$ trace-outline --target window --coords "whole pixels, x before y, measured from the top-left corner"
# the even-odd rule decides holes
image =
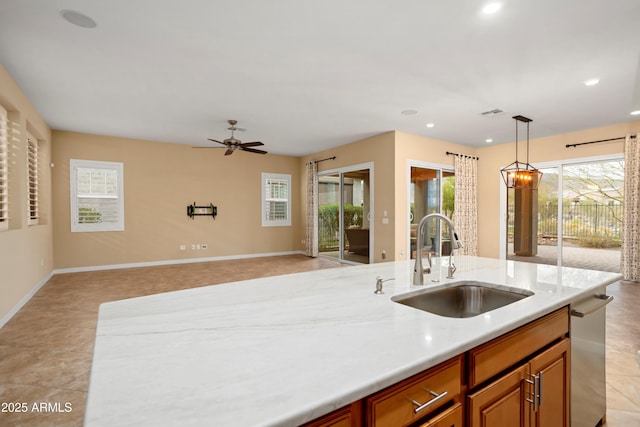
[[[0,230],[7,230],[9,221],[8,213],[8,120],[7,111],[0,105]]]
[[[27,131],[27,154],[28,186],[28,210],[29,214],[28,223],[30,225],[37,225],[39,222],[39,145],[37,139]]]
[[[262,226],[291,226],[291,175],[262,173],[262,193],[263,197],[262,204]]]
[[[70,159],[71,232],[124,231],[123,167],[123,163],[78,160]]]

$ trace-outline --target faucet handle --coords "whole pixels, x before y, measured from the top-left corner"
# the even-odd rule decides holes
[[[448,273],[447,277],[448,279],[452,279],[454,278],[454,274],[457,269],[457,268],[453,262],[451,262],[448,268]]]

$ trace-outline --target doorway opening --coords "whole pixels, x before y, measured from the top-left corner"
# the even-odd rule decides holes
[[[350,263],[367,264],[371,262],[373,228],[371,223],[372,213],[371,168],[367,167],[353,169],[345,168],[335,171],[325,172],[318,175],[318,231],[319,253],[325,256],[329,256]]]
[[[426,215],[433,213],[440,213],[445,215],[453,221],[454,211],[454,196],[455,176],[453,170],[433,165],[416,165],[409,165],[409,194],[408,198],[409,226],[409,253],[410,259],[415,259],[418,239],[422,238],[422,248],[436,256],[447,256],[451,251],[451,241],[448,228],[441,226],[443,222],[433,219],[427,222],[422,236],[417,236],[417,226],[421,219]]]
[[[603,158],[578,160],[571,162],[553,164],[549,163],[538,168],[544,173],[535,197],[536,205],[534,212],[535,218],[535,253],[531,255],[517,253],[517,235],[522,232],[517,220],[517,198],[512,189],[507,190],[506,229],[506,259],[521,261],[615,272],[620,272],[622,217],[624,198],[623,186],[624,182],[624,160],[622,156],[611,156]]]

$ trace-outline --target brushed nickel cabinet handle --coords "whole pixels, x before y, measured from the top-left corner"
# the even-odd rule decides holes
[[[533,385],[533,392],[528,393],[533,397],[524,399],[528,402],[532,403],[534,408],[534,412],[538,412],[539,407],[541,403],[541,377],[538,375],[529,374],[534,380],[524,379],[528,384]]]
[[[439,394],[429,389],[423,388],[423,389],[435,397],[423,404],[420,403],[410,398],[407,399],[417,406],[414,410],[416,414],[444,398],[448,395],[447,391],[442,392],[444,393]]]

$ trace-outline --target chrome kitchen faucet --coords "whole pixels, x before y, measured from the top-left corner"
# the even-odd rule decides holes
[[[437,213],[432,213],[423,217],[418,224],[416,237],[417,241],[416,246],[416,260],[413,277],[413,285],[424,286],[424,273],[431,273],[431,257],[429,253],[427,259],[429,267],[425,268],[423,267],[422,258],[422,251],[424,247],[424,239],[422,237],[427,220],[431,218],[438,218],[445,222],[449,228],[451,236],[451,250],[449,256],[449,262],[447,278],[452,279],[456,269],[455,265],[452,260],[453,253],[454,249],[458,249],[464,247],[459,239],[452,223],[449,218],[444,215]]]

